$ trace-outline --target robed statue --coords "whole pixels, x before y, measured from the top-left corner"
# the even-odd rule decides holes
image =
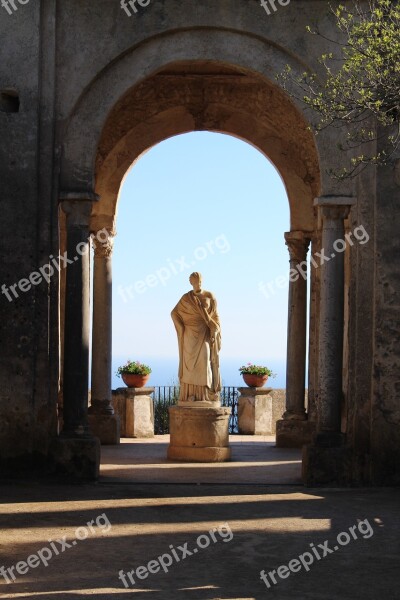
[[[216,299],[212,293],[202,289],[202,278],[200,273],[191,273],[189,280],[194,289],[183,295],[171,314],[177,332],[179,351],[179,376],[180,390],[179,403],[200,401],[207,402],[220,403],[221,379],[219,365],[219,354],[221,346],[221,330]]]

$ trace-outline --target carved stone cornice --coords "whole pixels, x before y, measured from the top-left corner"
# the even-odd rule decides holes
[[[321,215],[325,221],[336,221],[345,220],[349,215],[351,209],[356,203],[356,198],[349,196],[322,196],[314,200],[314,206],[318,207]]]

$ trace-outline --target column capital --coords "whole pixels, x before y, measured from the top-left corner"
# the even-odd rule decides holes
[[[93,247],[94,253],[94,258],[108,258],[112,256],[114,244],[114,240],[116,233],[114,230],[107,230],[104,228],[100,233],[107,232],[108,237],[105,239],[92,238]]]
[[[357,202],[356,198],[349,196],[322,196],[314,199],[314,206],[320,209],[321,216],[325,219],[334,220],[343,220],[347,218],[351,209]]]
[[[91,200],[63,200],[60,204],[63,211],[67,217],[67,225],[86,227],[89,227],[89,223],[92,210],[92,204],[93,204]]]
[[[299,263],[305,260],[307,255],[311,237],[311,233],[300,231],[291,231],[284,234],[286,244],[288,248],[290,255],[290,259],[295,261]]]

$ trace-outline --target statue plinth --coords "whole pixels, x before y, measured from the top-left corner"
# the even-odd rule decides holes
[[[169,408],[170,424],[170,444],[168,448],[168,459],[189,462],[223,462],[231,459],[231,450],[229,446],[229,420],[232,410],[228,407],[213,407],[212,403],[193,402],[189,403],[183,403]]]
[[[212,401],[178,401],[178,406],[189,408],[220,408],[221,404],[220,400],[219,400],[211,402]]]

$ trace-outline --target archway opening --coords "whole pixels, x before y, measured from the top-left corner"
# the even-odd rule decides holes
[[[113,234],[116,227],[117,206],[122,182],[130,167],[147,151],[163,141],[185,133],[204,131],[227,134],[246,141],[271,160],[279,171],[286,189],[290,207],[289,246],[306,250],[317,226],[313,202],[314,197],[318,195],[320,178],[318,158],[313,138],[302,115],[283,92],[269,80],[253,72],[222,63],[198,62],[170,64],[126,91],[113,106],[108,115],[98,142],[95,160],[95,191],[100,201],[93,204],[90,226],[92,232],[106,229]],[[294,414],[302,419],[306,416],[303,405],[304,383],[297,377],[297,403],[302,405]],[[306,346],[306,331],[304,327],[303,343],[295,350],[295,354],[301,354],[301,364],[305,360]],[[318,303],[313,302],[314,312],[310,321],[315,323],[315,308]],[[266,299],[271,288],[261,279],[258,283],[267,285]],[[306,302],[302,301],[302,309],[305,315]],[[306,370],[300,363],[299,372]],[[97,355],[97,367],[102,363]],[[267,237],[268,233],[265,229],[262,236]],[[318,352],[314,346],[314,356]],[[279,281],[272,284],[279,286]]]
[[[173,137],[155,146],[139,159],[124,178],[119,196],[113,257],[113,389],[123,386],[115,371],[129,359],[148,363],[153,370],[148,385],[154,387],[156,443],[135,442],[128,444],[132,462],[129,478],[136,478],[138,448],[141,455],[138,462],[153,460],[153,478],[161,477],[157,469],[167,442],[168,424],[168,405],[176,400],[174,390],[178,385],[178,350],[176,333],[169,314],[181,295],[188,291],[190,272],[202,271],[205,287],[217,295],[223,340],[220,361],[223,388],[221,401],[232,408],[230,428],[234,458],[240,478],[262,479],[261,471],[248,475],[253,462],[262,462],[266,473],[271,472],[268,458],[259,455],[274,444],[275,422],[267,433],[238,437],[238,388],[245,386],[238,367],[249,362],[269,366],[277,375],[267,385],[273,388],[274,417],[282,416],[285,404],[288,270],[288,254],[283,234],[290,226],[289,204],[284,184],[275,167],[256,148],[232,136],[206,132],[196,132]],[[300,459],[290,450],[290,458],[280,475],[273,475],[277,482],[299,478]],[[247,441],[246,470],[240,453]],[[205,467],[201,477],[212,478],[212,469]],[[126,435],[126,422],[122,423]]]
[[[150,383],[157,386],[172,384],[177,378],[177,352],[176,335],[169,315],[178,298],[190,286],[188,279],[191,272],[199,270],[203,273],[205,287],[216,292],[223,327],[222,376],[224,385],[237,387],[243,384],[237,368],[250,361],[268,365],[277,375],[273,387],[285,388],[286,337],[287,321],[288,256],[283,235],[289,226],[289,207],[283,182],[273,165],[252,146],[230,136],[203,132],[182,135],[168,140],[157,146],[140,159],[124,180],[118,207],[117,230],[113,258],[113,372],[124,359],[137,357],[145,361],[156,361]],[[162,332],[155,348],[153,337]],[[120,380],[115,377],[112,382],[115,388]]]

